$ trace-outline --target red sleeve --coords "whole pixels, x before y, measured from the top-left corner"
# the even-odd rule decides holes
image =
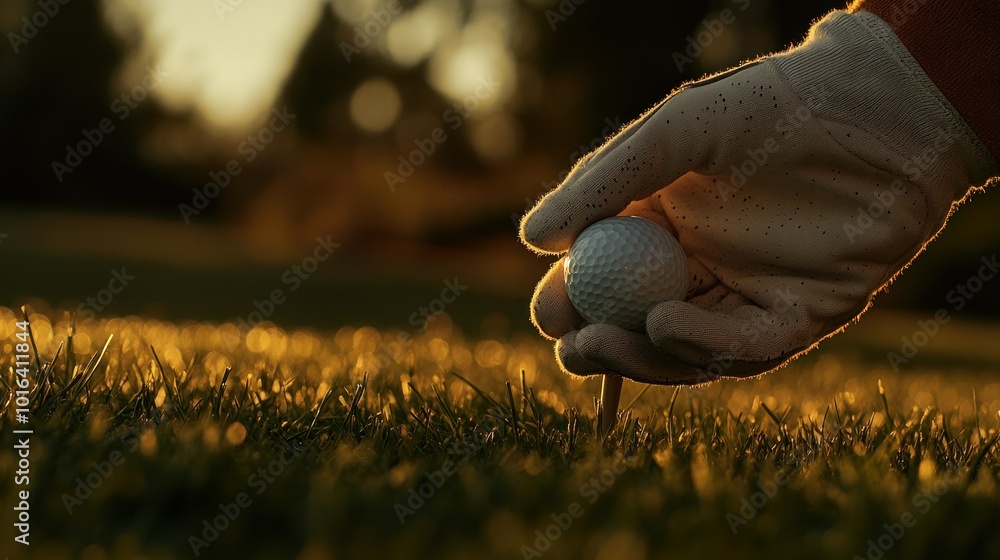
[[[848,10],[852,12],[863,10],[873,13],[888,23],[925,72],[956,109],[994,156],[1000,161],[1000,0],[856,0]]]

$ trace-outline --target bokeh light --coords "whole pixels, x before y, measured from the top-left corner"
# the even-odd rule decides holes
[[[372,78],[362,83],[351,96],[350,105],[351,118],[358,127],[367,132],[372,133],[382,132],[394,124],[400,115],[402,104],[398,90],[390,81],[380,78]]]
[[[387,52],[393,61],[404,67],[414,66],[426,59],[443,40],[452,36],[458,31],[460,22],[458,17],[460,13],[457,0],[430,0],[395,18],[386,33],[385,39]]]
[[[516,87],[515,66],[510,54],[501,44],[478,37],[467,36],[436,51],[430,62],[428,80],[439,91],[453,100],[467,105],[472,112],[487,111],[501,106],[503,101],[507,99]]]
[[[120,88],[126,90],[141,82],[149,66],[160,68],[166,77],[151,93],[168,109],[175,112],[194,110],[209,124],[218,128],[239,130],[258,117],[267,113],[292,69],[303,43],[320,16],[323,0],[308,0],[285,4],[245,1],[234,6],[223,2],[212,3],[193,0],[158,2],[151,0],[104,0],[105,19],[126,41],[141,41],[139,47],[131,52],[119,76]]]
[[[485,160],[492,162],[501,162],[515,156],[521,140],[521,129],[516,120],[507,114],[497,114],[488,116],[480,122],[474,123],[470,140],[474,149]]]
[[[371,12],[381,5],[385,4],[384,0],[332,0],[331,4],[331,8],[336,16],[348,23],[353,24],[361,24],[367,21],[371,16]]]

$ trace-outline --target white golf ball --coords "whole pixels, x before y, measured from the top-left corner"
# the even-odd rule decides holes
[[[647,313],[659,303],[671,300],[683,300],[687,292],[689,281],[689,273],[685,254],[679,243],[667,230],[651,221],[634,216],[609,218],[595,223],[582,232],[572,246],[565,264],[565,281],[570,301],[585,319],[592,323],[612,324],[632,331],[644,331]]]

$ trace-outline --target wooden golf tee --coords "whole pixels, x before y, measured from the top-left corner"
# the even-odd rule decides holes
[[[623,378],[615,374],[609,373],[604,375],[601,390],[600,405],[601,409],[599,430],[602,437],[606,436],[616,422]]]

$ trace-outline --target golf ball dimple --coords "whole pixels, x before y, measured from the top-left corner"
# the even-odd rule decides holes
[[[686,257],[680,244],[667,230],[651,221],[637,217],[615,217],[597,222],[582,232],[572,246],[565,264],[565,279],[568,296],[573,305],[588,322],[615,325],[632,331],[644,331],[648,312],[660,302],[684,299],[688,289],[689,275]]]

